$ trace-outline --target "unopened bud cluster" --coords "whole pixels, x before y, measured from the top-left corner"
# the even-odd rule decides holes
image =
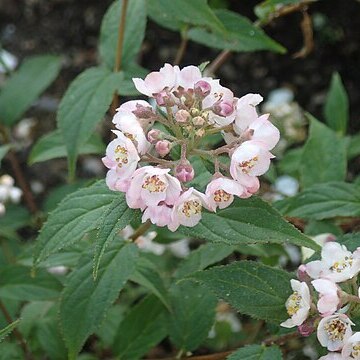
[[[137,78],[133,79],[135,86],[139,92],[153,99],[157,105],[155,110],[148,102],[141,100],[130,101],[123,104],[118,108],[113,120],[116,138],[109,143],[103,162],[108,169],[106,181],[111,190],[125,192],[129,207],[143,211],[142,222],[149,220],[154,224],[167,227],[174,232],[180,225],[194,226],[201,220],[202,210],[215,211],[231,205],[235,195],[241,198],[248,198],[258,190],[260,185],[258,177],[267,171],[274,156],[269,152],[279,141],[279,131],[268,119],[268,115],[259,116],[255,107],[263,100],[259,94],[249,94],[237,99],[232,91],[220,85],[219,80],[203,76],[197,67],[189,66],[182,69],[166,64],[159,72],[151,72],[144,80]],[[215,173],[204,194],[187,184],[197,175],[189,159],[194,156],[203,156],[214,163]],[[203,137],[217,133],[222,134],[226,144],[211,150],[202,149]],[[224,155],[230,157],[230,165],[223,161]]]
[[[17,203],[19,202],[22,195],[22,191],[18,188],[14,186],[14,180],[11,176],[7,175],[4,175],[0,177],[0,216],[4,214],[5,212],[5,204],[8,202]]]
[[[352,328],[355,324],[350,319],[354,314],[352,310],[357,309],[360,302],[359,291],[357,285],[357,277],[360,271],[360,247],[353,252],[348,251],[346,247],[336,242],[332,239],[324,244],[321,254],[321,259],[300,265],[298,272],[298,280],[292,279],[291,284],[293,292],[287,300],[285,305],[289,318],[280,325],[289,328],[297,326],[301,335],[308,336],[316,330],[317,337],[321,345],[330,351],[328,355],[321,357],[322,360],[329,359],[360,359],[360,332],[353,333]]]

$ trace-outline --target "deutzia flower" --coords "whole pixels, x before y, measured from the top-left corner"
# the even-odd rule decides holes
[[[350,338],[352,334],[351,325],[354,325],[346,314],[334,314],[334,315],[323,318],[320,322],[318,326],[317,333],[317,337],[321,345],[326,348],[330,351],[338,351],[342,349],[346,341]]]
[[[315,289],[320,295],[317,305],[317,307],[322,316],[328,316],[332,314],[337,310],[340,300],[338,294],[339,289],[336,284],[329,280],[325,279],[318,279],[311,282]]]
[[[309,276],[314,279],[321,278],[325,278],[335,282],[342,282],[350,279],[357,275],[360,270],[360,255],[358,250],[351,254],[344,245],[334,242],[328,242],[323,246],[321,254],[322,259],[320,260],[309,262],[306,266],[306,270]]]
[[[144,209],[148,206],[153,207],[157,206],[160,202],[164,202],[169,205],[173,205],[179,196],[181,191],[181,186],[179,180],[168,174],[171,169],[164,169],[151,166],[146,166],[136,170],[131,180],[130,185],[126,194],[126,199],[129,207]]]
[[[344,345],[344,346],[341,353],[343,359],[355,359],[359,360],[360,358],[360,332],[356,332],[348,339]]]
[[[291,282],[291,286],[294,292],[290,296],[287,300],[285,305],[288,314],[290,318],[284,322],[279,325],[288,328],[301,325],[305,321],[308,316],[311,304],[311,301],[309,289],[306,283],[293,279],[289,282]]]
[[[109,188],[113,190],[125,192],[129,185],[129,180],[135,171],[139,160],[140,160],[137,150],[131,140],[126,137],[119,131],[114,130],[113,132],[117,135],[117,138],[110,142],[106,150],[106,156],[102,158],[104,164],[109,170],[107,174],[106,181]]]
[[[344,359],[340,353],[335,352],[331,352],[331,353],[326,354],[328,355],[323,356],[317,360],[344,360]]]
[[[146,208],[144,212],[142,217],[142,221],[143,223],[149,220],[154,224],[160,227],[163,227],[168,225],[171,221],[172,206],[167,205],[165,202],[163,202],[156,206],[150,206]]]

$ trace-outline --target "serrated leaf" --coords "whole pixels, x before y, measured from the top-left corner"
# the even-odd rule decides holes
[[[214,242],[223,243],[230,245],[235,245],[255,243],[284,243],[288,242],[300,246],[305,246],[318,251],[319,246],[312,240],[300,232],[292,225],[282,218],[280,214],[266,202],[254,196],[248,199],[236,199],[230,207],[213,213],[204,212],[201,220],[199,224],[193,228],[181,227],[179,231],[186,235]]]
[[[14,125],[40,95],[53,81],[59,73],[61,62],[59,57],[50,55],[42,55],[38,56],[33,56],[28,58],[22,63],[20,67],[5,84],[0,93],[0,122],[9,126]]]
[[[205,291],[197,284],[187,281],[183,281],[172,286],[170,292],[172,310],[168,319],[169,334],[171,341],[175,344],[177,348],[188,351],[196,349],[206,338],[215,320],[215,309],[217,302],[215,297],[210,293]]]
[[[198,281],[217,296],[230,304],[241,313],[263,320],[279,322],[283,321],[288,317],[285,306],[285,302],[291,293],[290,280],[292,275],[283,270],[278,269],[253,261],[240,261],[224,266],[219,266],[193,274],[189,278]]]
[[[148,259],[141,257],[138,261],[135,273],[132,275],[130,280],[150,290],[170,311],[170,309],[167,290],[165,286],[164,282],[156,268],[155,264],[154,264]]]
[[[120,193],[111,203],[107,209],[104,213],[97,232],[96,239],[93,263],[94,263],[93,273],[94,279],[96,279],[101,260],[107,246],[109,246],[119,232],[121,230],[127,226],[137,214],[134,210],[129,208],[125,199],[124,194]]]
[[[123,73],[114,73],[103,67],[94,67],[86,70],[78,76],[75,79],[70,85],[60,103],[57,118],[57,122],[65,143],[67,149],[69,164],[69,170],[70,174],[74,174],[76,160],[81,147],[89,139],[97,124],[104,116],[110,105],[115,91],[118,87],[123,78]]]
[[[306,189],[292,198],[288,199],[282,204],[283,208],[283,213],[289,216],[302,218],[319,220],[337,217],[351,217],[360,216],[360,195],[359,188],[353,184],[342,182],[331,182],[327,183],[314,185]]]
[[[301,179],[303,187],[308,187],[315,184],[333,181],[342,181],[345,179],[347,170],[346,140],[337,136],[335,132],[309,114],[307,114],[310,124],[309,136],[304,146],[300,166]]]
[[[239,349],[226,358],[229,360],[280,360],[283,358],[280,350],[278,346],[267,347],[259,345],[250,345]]]
[[[128,4],[125,20],[125,28],[122,53],[122,63],[124,67],[133,62],[141,47],[144,38],[146,25],[146,0],[131,0]],[[122,9],[122,0],[118,0],[113,2],[105,14],[101,25],[99,49],[100,55],[102,59],[111,70],[114,68],[115,58],[117,47],[119,25]]]
[[[181,263],[175,273],[175,277],[182,278],[194,272],[205,269],[207,267],[215,263],[220,261],[235,251],[235,247],[224,244],[218,244],[209,243],[202,245],[197,249],[191,252],[189,256]]]
[[[103,261],[99,271],[97,280],[95,282],[92,276],[92,253],[85,254],[80,260],[78,267],[71,273],[63,292],[60,304],[60,321],[64,336],[65,342],[69,350],[69,360],[75,359],[87,337],[94,332],[100,326],[106,315],[108,309],[118,296],[120,291],[135,269],[138,252],[136,245],[128,243],[127,245],[119,244],[107,249],[103,257]]]
[[[324,108],[324,116],[329,127],[335,131],[339,133],[344,135],[346,133],[349,117],[349,102],[347,94],[339,74],[335,72],[332,76],[330,88],[327,96]]]
[[[41,137],[36,143],[33,147],[31,151],[27,162],[31,165],[36,163],[53,159],[58,158],[67,157],[67,152],[65,142],[61,133],[59,130],[57,130],[52,132]],[[79,155],[84,154],[103,154],[105,151],[105,147],[102,141],[100,136],[97,134],[93,134],[86,142],[79,147]]]
[[[353,232],[355,233],[350,233],[342,235],[337,237],[336,241],[342,244],[343,245],[345,245],[348,250],[353,252],[354,251],[358,248],[360,247],[360,232]]]
[[[83,236],[91,230],[96,229],[103,214],[107,209],[115,198],[122,195],[118,193],[110,191],[103,180],[101,180],[90,186],[74,192],[67,196],[49,216],[48,220],[44,225],[37,239],[34,254],[34,266],[36,266],[52,254],[56,253],[80,240]]]
[[[191,28],[188,33],[188,38],[199,43],[213,48],[230,50],[238,52],[244,52],[262,50],[270,50],[276,52],[285,53],[286,49],[266,35],[262,30],[251,23],[247,18],[236,13],[226,10],[216,10],[215,14],[224,25],[226,31],[219,33],[210,32],[202,28]]]
[[[155,296],[148,296],[139,303],[134,306],[120,324],[115,337],[113,345],[113,349],[116,355],[122,360],[135,360],[139,359],[162,340],[167,334],[165,315],[165,310],[162,304],[157,300]]]
[[[0,330],[0,342],[12,332],[16,327],[19,324],[20,320],[21,319],[17,319],[10,324],[4,328]]]
[[[225,30],[223,25],[208,5],[206,0],[173,0],[170,2],[167,0],[148,0],[148,12],[151,19],[161,25],[172,30],[181,30],[185,25],[204,26],[216,32],[222,32]]]
[[[45,270],[39,270],[35,277],[31,277],[31,269],[28,267],[11,265],[2,269],[0,272],[0,297],[16,300],[27,301],[46,300],[55,299],[59,296],[62,286],[59,280]]]

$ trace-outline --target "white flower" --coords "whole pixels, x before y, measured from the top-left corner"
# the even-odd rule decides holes
[[[336,236],[330,233],[323,233],[310,238],[313,240],[319,245],[322,247],[323,247],[325,243],[333,241],[336,241]],[[311,257],[315,252],[315,251],[311,249],[306,247],[302,247],[301,249],[302,253],[302,258],[303,262]]]
[[[359,360],[360,358],[360,332],[356,332],[348,339],[344,345],[343,349],[341,354],[343,359],[355,359]]]
[[[348,317],[344,314],[334,314],[334,315],[323,318],[320,322],[318,326],[317,333],[317,337],[321,345],[326,348],[330,351],[337,351],[341,350],[345,342],[350,338],[352,334],[351,325],[354,325]]]
[[[325,278],[335,282],[342,282],[350,279],[357,275],[360,270],[360,255],[358,250],[351,254],[344,245],[334,242],[328,242],[323,247],[321,254],[322,260],[313,261],[306,264],[306,270],[309,276],[314,279],[321,278]]]
[[[311,302],[310,294],[309,289],[306,283],[293,279],[291,281],[291,286],[294,292],[290,296],[287,300],[285,305],[290,318],[284,322],[279,325],[288,328],[301,325],[305,321],[308,316],[310,308]]]
[[[344,360],[344,359],[340,353],[335,352],[331,352],[331,353],[326,354],[328,355],[323,356],[317,360]]]
[[[338,294],[339,289],[336,284],[329,280],[325,279],[312,280],[312,284],[316,290],[320,294],[318,302],[317,307],[322,316],[328,316],[332,314],[337,310],[340,300]]]

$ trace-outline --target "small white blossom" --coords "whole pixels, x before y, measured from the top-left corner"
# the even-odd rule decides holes
[[[360,360],[360,332],[356,332],[348,339],[344,345],[343,349],[341,354],[343,359],[353,359]]]

